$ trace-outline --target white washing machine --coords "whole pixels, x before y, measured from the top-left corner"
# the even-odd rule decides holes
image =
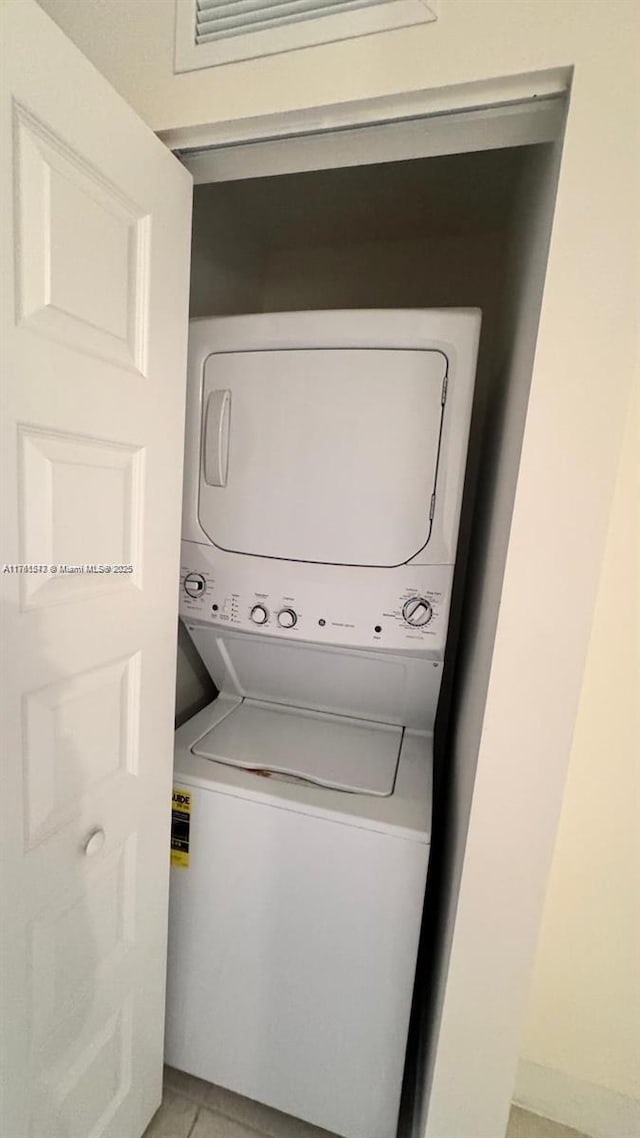
[[[432,740],[446,640],[480,320],[476,310],[285,313],[191,322],[180,614],[221,695],[177,732],[175,766],[175,851],[171,885],[166,1054],[169,1064],[350,1138],[393,1138],[396,1131],[430,841]]]

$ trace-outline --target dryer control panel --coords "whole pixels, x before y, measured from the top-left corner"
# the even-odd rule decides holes
[[[342,566],[323,566],[230,555],[211,547],[183,541],[179,609],[182,620],[217,625],[222,628],[317,643],[354,647],[443,652],[446,637],[453,567],[449,565],[409,565],[385,569]]]

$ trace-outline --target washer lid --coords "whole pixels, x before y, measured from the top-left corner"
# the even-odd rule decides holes
[[[403,732],[402,728],[318,712],[246,699],[194,745],[191,751],[196,755],[223,763],[300,779],[338,790],[376,796],[390,796],[393,791]]]

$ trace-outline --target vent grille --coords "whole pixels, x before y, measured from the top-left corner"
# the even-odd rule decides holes
[[[256,58],[435,21],[437,0],[176,0],[175,71],[182,72]]]
[[[388,0],[271,0],[267,2],[259,0],[196,0],[195,44],[199,45],[216,42],[248,33],[268,30],[344,13],[363,8],[371,8],[385,4]]]

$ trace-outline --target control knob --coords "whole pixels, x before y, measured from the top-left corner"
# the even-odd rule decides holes
[[[414,596],[407,600],[403,605],[402,614],[406,623],[413,627],[422,627],[429,623],[433,614],[432,606],[424,597]]]
[[[268,619],[268,611],[263,604],[255,604],[250,611],[250,618],[252,622],[258,625],[262,625],[266,623]]]
[[[297,615],[293,609],[289,608],[284,608],[277,613],[277,620],[280,627],[288,629],[293,628],[297,622]]]
[[[201,574],[195,573],[190,573],[185,576],[184,585],[185,592],[191,597],[194,598],[200,597],[204,593],[206,585],[205,579]]]

